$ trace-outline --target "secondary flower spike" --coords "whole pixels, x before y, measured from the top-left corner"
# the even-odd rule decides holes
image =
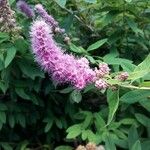
[[[34,12],[30,6],[23,0],[19,0],[17,3],[17,8],[29,18],[33,18],[34,16]]]
[[[43,18],[47,24],[55,28],[56,27],[58,26],[58,23],[51,15],[50,16],[41,4],[37,4],[36,6],[35,4],[35,9],[37,13],[42,17],[40,18]]]
[[[86,85],[94,81],[95,77],[95,71],[94,71],[89,67],[89,63],[87,59],[83,57],[84,58],[76,58],[72,55],[66,54],[64,52],[57,44],[54,40],[53,37],[52,30],[49,25],[45,23],[46,22],[42,20],[38,20],[33,23],[33,24],[31,28],[31,37],[32,47],[33,53],[35,56],[36,61],[41,65],[43,69],[49,73],[51,75],[53,80],[57,81],[59,83],[68,83],[72,84],[75,88],[79,89],[83,89]]]

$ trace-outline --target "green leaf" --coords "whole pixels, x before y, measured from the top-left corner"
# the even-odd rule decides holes
[[[98,0],[83,0],[88,3],[93,3],[93,4],[98,2],[96,1]]]
[[[66,94],[71,92],[72,90],[73,92],[73,88],[72,87],[68,87],[64,89],[59,91],[61,93],[62,93]]]
[[[6,123],[6,113],[4,111],[0,111],[0,120],[2,123]]]
[[[120,122],[121,124],[126,125],[132,125],[137,123],[135,119],[129,118],[124,118],[126,119],[122,119]]]
[[[106,150],[116,150],[116,149],[113,139],[112,140],[111,136],[107,136],[105,140],[105,146]]]
[[[60,6],[64,8],[66,4],[67,0],[55,0],[56,3]]]
[[[133,148],[132,147],[139,138],[137,130],[135,127],[136,126],[133,126],[129,129],[128,140],[129,149]]]
[[[0,89],[4,92],[2,93],[6,93],[7,90],[9,86],[8,84],[2,81],[0,81]]]
[[[8,117],[8,121],[11,128],[14,128],[15,124],[15,119],[13,115],[11,114],[9,114]]]
[[[24,115],[20,113],[16,115],[17,122],[24,128],[26,127],[26,120]]]
[[[127,21],[128,24],[131,29],[137,34],[137,33],[144,34],[142,30],[138,28],[137,24],[134,22],[135,21],[128,18]]]
[[[14,47],[10,47],[12,48],[8,48],[7,51],[7,55],[6,56],[4,66],[5,64],[5,68],[7,68],[7,66],[11,63],[15,56],[16,52],[16,48]]]
[[[100,47],[107,42],[108,39],[106,38],[107,39],[103,39],[98,41],[91,45],[87,48],[87,51],[91,51],[96,49]]]
[[[0,111],[4,111],[8,110],[7,106],[5,104],[1,103],[0,104]]]
[[[97,130],[98,130],[105,127],[106,125],[105,121],[104,120],[101,116],[100,113],[94,113],[95,123]]]
[[[135,80],[145,76],[146,75],[150,73],[150,55],[148,55],[144,61],[137,66],[133,72],[134,73],[131,73],[128,79],[130,79],[134,81]]]
[[[0,143],[0,144],[4,150],[13,150],[13,148],[7,143],[2,143],[4,142]]]
[[[82,100],[82,96],[79,90],[74,90],[70,95],[71,100],[74,102],[78,103]]]
[[[8,33],[0,32],[0,43],[4,43],[2,42],[9,40],[9,38],[10,38]]]
[[[150,118],[149,118],[142,114],[136,113],[135,116],[138,121],[142,124],[147,127],[150,127]]]
[[[150,112],[150,100],[149,99],[145,99],[139,102],[146,110]]]
[[[88,112],[88,114],[86,116],[85,120],[84,120],[82,128],[87,129],[85,128],[89,128],[88,127],[91,123],[93,118],[93,114],[90,112]]]
[[[96,143],[97,139],[97,136],[93,133],[94,132],[90,130],[86,130],[87,132],[89,142],[93,142]]]
[[[49,131],[51,130],[49,129],[51,129],[53,124],[53,120],[52,119],[48,119],[47,124],[45,127],[44,131],[45,133]]]
[[[132,146],[131,150],[142,150],[140,141],[138,139],[135,144]]]
[[[111,124],[109,123],[112,121],[115,114],[118,108],[119,104],[119,90],[116,91],[112,91],[108,90],[107,95],[107,100],[109,107],[109,114],[107,124]]]
[[[150,96],[150,91],[148,90],[132,90],[134,91],[130,91],[124,94],[120,99],[120,101],[131,104],[134,103],[144,100],[149,96]]]
[[[59,146],[54,149],[56,150],[73,150],[73,148],[69,146]]]
[[[16,88],[15,90],[18,96],[19,96],[24,99],[30,100],[30,96],[27,94],[25,92],[23,88]]]
[[[149,150],[150,142],[150,141],[143,141],[145,142],[141,143],[142,150]]]
[[[86,130],[82,130],[82,140],[86,140],[88,136],[88,132]]]
[[[124,0],[129,3],[133,1],[131,0]]]
[[[68,128],[66,132],[68,133],[67,138],[68,139],[73,139],[81,134],[82,130],[81,129],[81,125],[79,124],[75,124],[77,125],[74,125]]]
[[[81,54],[83,53],[87,53],[86,52],[82,47],[78,47],[76,46],[72,43],[70,43],[69,46],[70,46],[70,50],[73,52]]]
[[[32,64],[28,62],[28,60],[21,61],[21,59],[18,63],[19,67],[24,74],[34,80],[36,78],[34,77],[39,77],[44,78],[44,72],[40,71],[42,70],[36,66],[35,66]]]

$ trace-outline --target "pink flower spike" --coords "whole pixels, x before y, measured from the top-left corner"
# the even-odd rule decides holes
[[[51,75],[53,80],[54,80],[58,83],[62,84],[63,83],[68,83],[72,84],[75,88],[79,89],[83,89],[86,85],[91,83],[94,82],[95,76],[96,76],[95,71],[92,70],[89,65],[89,61],[85,58],[76,58],[72,55],[67,54],[63,53],[62,49],[57,45],[53,38],[53,35],[51,34],[52,30],[48,24],[47,24],[42,20],[37,20],[32,24],[31,31],[30,35],[31,35],[32,50],[35,57],[35,60],[39,63],[41,67]]]

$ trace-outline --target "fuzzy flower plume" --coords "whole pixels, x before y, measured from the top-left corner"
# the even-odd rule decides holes
[[[40,18],[43,18],[47,24],[55,28],[56,27],[58,26],[58,23],[51,15],[50,16],[41,4],[37,4],[36,6],[35,4],[35,9],[37,13],[42,17]]]
[[[59,83],[68,83],[72,84],[75,88],[79,89],[83,89],[85,86],[93,81],[95,77],[95,72],[91,69],[90,69],[88,60],[85,58],[76,58],[72,55],[66,54],[64,52],[56,43],[53,38],[52,30],[51,28],[45,21],[41,20],[36,20],[33,24],[31,28],[31,38],[33,53],[35,56],[36,61],[41,65],[43,69],[49,73],[52,77],[52,79],[58,82]]]
[[[21,0],[19,0],[17,3],[17,8],[29,18],[33,18],[34,17],[34,13],[32,9],[25,1]]]
[[[9,3],[7,0],[1,0],[0,3],[0,32],[13,32],[17,33],[18,32],[20,28],[18,27],[17,27],[15,18],[14,17],[14,11],[11,10]]]

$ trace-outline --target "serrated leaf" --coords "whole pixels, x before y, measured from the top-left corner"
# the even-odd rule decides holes
[[[103,39],[98,41],[91,45],[87,48],[87,51],[91,51],[96,49],[100,47],[107,42],[108,39],[106,38],[107,39]]]
[[[107,96],[107,100],[109,107],[109,114],[107,124],[110,124],[111,120],[112,121],[115,114],[118,108],[119,104],[119,90],[115,91],[108,91]]]
[[[7,53],[4,64],[5,66],[6,69],[7,67],[11,62],[14,58],[16,53],[16,48],[14,47],[9,48],[7,49]]]

